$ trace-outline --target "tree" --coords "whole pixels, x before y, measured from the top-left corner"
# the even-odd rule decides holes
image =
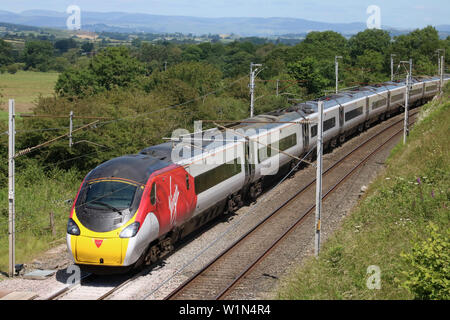
[[[55,42],[54,46],[61,54],[67,52],[69,49],[78,48],[78,45],[76,41],[72,38],[67,38],[69,39],[62,39]]]
[[[366,83],[370,83],[379,81],[380,75],[383,70],[384,61],[382,53],[370,49],[366,49],[361,55],[357,56],[355,66],[361,70],[357,74],[353,74],[358,76],[358,82]]]
[[[99,86],[103,87],[107,90],[109,90],[115,86],[122,87],[127,87],[135,84],[138,77],[145,74],[145,67],[135,58],[130,56],[130,53],[127,47],[110,47],[95,56],[90,65],[90,69],[94,75]]]
[[[203,54],[203,52],[201,48],[200,48],[196,45],[188,45],[182,54],[182,59],[185,61],[192,61],[196,62],[200,61]]]
[[[1,39],[0,40],[0,67],[3,66],[11,64],[13,61],[12,47],[11,44]]]
[[[145,74],[145,67],[135,58],[130,56],[129,51],[126,47],[110,47],[97,54],[86,68],[76,69],[72,68],[61,74],[55,86],[55,90],[59,95],[68,96],[77,96],[88,93],[94,94],[106,90],[110,90],[116,87],[126,87],[137,86],[139,83],[138,79]]]
[[[387,50],[390,45],[391,38],[389,32],[384,30],[376,29],[367,29],[351,37],[348,43],[351,57],[354,58],[363,55],[366,50],[369,50],[373,52],[377,52],[385,54]]]
[[[160,91],[165,92],[165,94],[177,97],[176,102],[181,103],[199,96],[202,96],[219,88],[221,83],[222,75],[221,71],[216,67],[210,64],[201,62],[183,62],[168,69],[167,72],[156,72],[152,74],[146,82],[145,87],[146,91]],[[179,88],[184,88],[186,92],[184,95]]]
[[[395,37],[395,42],[394,40],[392,51],[397,54],[401,55],[404,59],[413,58],[413,64],[415,60],[419,60],[423,57],[432,61],[437,60],[435,51],[439,48],[439,36],[437,30],[433,27],[429,26],[423,29],[418,29],[408,34]]]
[[[84,42],[81,46],[82,51],[85,53],[92,53],[94,50],[94,43],[90,42]]]
[[[53,51],[54,49],[52,43],[48,41],[30,41],[25,43],[25,48],[23,54],[23,60],[25,64],[25,70],[32,69],[37,69],[40,71],[48,71],[50,66],[50,61],[53,56]]]
[[[331,84],[330,80],[323,76],[322,68],[321,68],[319,63],[314,57],[308,57],[300,61],[292,63],[288,65],[289,74],[297,80],[302,81],[300,85],[301,86],[306,88],[309,94],[319,93],[324,88]]]
[[[95,76],[92,71],[88,68],[78,69],[70,68],[61,73],[55,85],[55,92],[61,97],[65,96],[67,97],[71,97],[87,95],[100,92],[102,89],[98,84]]]
[[[291,49],[289,55],[290,62],[298,61],[306,57],[313,57],[320,60],[326,59],[333,60],[336,55],[348,56],[347,39],[337,32],[331,31],[325,31],[323,32],[311,32],[306,36],[305,40]]]

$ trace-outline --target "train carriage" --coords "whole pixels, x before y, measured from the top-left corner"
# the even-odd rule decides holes
[[[382,86],[377,87],[376,86],[367,88],[369,93],[367,100],[369,111],[369,117],[368,122],[370,124],[378,120],[384,120],[386,113],[388,109],[389,101],[389,92],[387,88]]]
[[[439,89],[439,79],[435,78],[430,78],[432,79],[428,79],[424,80],[425,89],[424,92],[424,98],[428,100],[435,96],[438,93]]]
[[[412,77],[412,82],[411,87],[409,93],[409,102],[410,106],[415,106],[419,105],[422,101],[424,93],[424,82],[416,79]]]
[[[262,179],[278,172],[281,167],[288,168],[297,162],[297,158],[310,155],[317,143],[318,100],[298,104],[284,110],[258,116],[228,128],[225,132],[216,128],[178,136],[169,142],[146,148],[136,155],[128,155],[109,160],[88,173],[81,185],[70,213],[67,228],[67,245],[74,262],[95,272],[123,271],[144,264],[155,262],[173,249],[174,243],[208,221],[223,213],[233,212],[243,205],[247,199],[253,201],[262,191]],[[387,82],[377,86],[370,86],[321,98],[324,103],[323,132],[325,145],[333,147],[355,131],[360,131],[373,122],[399,110],[404,104],[406,87],[404,82]],[[439,91],[441,83],[438,77],[424,80],[414,79],[410,93],[410,104],[416,104],[430,99]],[[444,86],[450,79],[447,74],[444,78]]]

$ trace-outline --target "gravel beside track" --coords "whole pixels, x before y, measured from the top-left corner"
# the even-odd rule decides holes
[[[183,283],[239,238],[260,222],[275,208],[295,194],[301,187],[315,177],[315,167],[309,166],[299,171],[291,178],[287,179],[281,184],[263,194],[256,203],[240,209],[235,215],[227,216],[210,224],[183,241],[173,253],[165,258],[156,265],[146,270],[135,280],[128,283],[105,299],[162,299]],[[312,214],[269,255],[226,296],[227,299],[272,299],[280,278],[313,253],[314,237],[314,214]],[[332,232],[338,228],[342,220],[357,202],[361,194],[361,187],[369,184],[384,167],[384,162],[393,147],[401,138],[400,134],[378,153],[372,157],[333,194],[323,203],[322,226],[322,241],[326,240]],[[59,271],[47,280],[28,280],[20,277],[0,281],[0,290],[31,291],[39,295],[38,299],[45,299],[65,287],[69,275],[65,270],[70,264],[70,258],[67,252],[66,245],[62,244],[43,257],[34,266],[44,268],[54,267]],[[348,141],[342,146],[324,155],[324,169],[378,131],[401,119],[403,115],[398,115],[368,130]],[[292,205],[290,212],[283,226],[279,224],[267,228],[266,234],[282,232],[286,225],[301,213],[300,204],[314,203],[315,195],[309,194],[303,197],[298,204]],[[133,277],[129,275],[124,278],[114,280],[104,277],[102,281],[91,282],[89,286],[106,290]],[[223,267],[232,270],[247,263],[243,260],[249,257],[245,255],[236,257],[234,264]],[[263,237],[248,249],[247,253],[257,250],[258,245],[264,246],[270,241]],[[83,293],[75,297],[65,296],[66,299],[97,299],[99,295],[95,298],[89,293]],[[216,290],[214,286],[205,289],[205,298],[214,296]],[[325,194],[328,187],[325,177],[323,188]],[[352,160],[347,164],[352,166]],[[33,267],[30,263],[29,268]]]

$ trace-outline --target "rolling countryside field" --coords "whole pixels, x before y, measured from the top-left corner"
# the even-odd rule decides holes
[[[1,99],[1,118],[4,118],[7,113],[8,103],[8,99],[15,99],[16,104],[15,107],[17,113],[28,112],[35,106],[34,101],[38,98],[41,93],[44,96],[48,96],[52,94],[54,90],[54,86],[58,78],[59,73],[53,72],[43,72],[19,71],[15,74],[10,74],[8,73],[0,74],[0,92],[2,96]]]

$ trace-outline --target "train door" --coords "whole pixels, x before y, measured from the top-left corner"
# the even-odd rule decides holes
[[[249,183],[254,175],[255,173],[255,160],[253,156],[252,149],[250,145],[250,141],[246,139],[245,144],[245,151],[244,149],[245,155],[245,171],[246,169],[245,176],[245,184]]]
[[[370,106],[369,97],[366,97],[366,120],[370,119],[369,118]]]
[[[310,124],[309,123],[305,123],[302,125],[303,131],[303,140],[304,150],[306,153],[309,149],[309,128]]]
[[[392,91],[388,90],[387,99],[387,103],[386,110],[388,111],[390,110],[391,100],[391,92]]]
[[[340,104],[339,111],[339,124],[340,130],[338,131],[342,134],[344,130],[344,107],[341,105]]]

